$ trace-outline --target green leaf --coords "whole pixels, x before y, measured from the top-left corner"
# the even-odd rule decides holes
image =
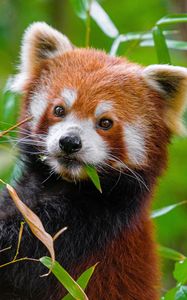
[[[20,95],[13,93],[9,91],[5,91],[5,92],[2,97],[3,98],[3,102],[1,106],[1,109],[2,111],[0,115],[1,115],[1,130],[5,130],[7,127],[7,125],[9,125],[8,128],[9,127],[15,123],[18,116],[18,108],[20,97]]]
[[[114,41],[111,48],[110,52],[110,56],[111,55],[115,56],[116,55],[118,50],[121,43],[126,43],[132,41],[140,41],[146,39],[151,39],[152,35],[151,33],[145,33],[139,32],[141,33],[132,33],[122,34],[117,37]]]
[[[144,33],[144,32],[136,32],[134,33],[120,34],[114,41],[111,48],[110,53],[110,55],[116,56],[118,50],[121,43],[128,43],[132,41],[136,41],[139,42],[140,46],[144,47],[149,46],[154,47],[154,45],[153,36],[151,32]],[[174,34],[177,32],[173,30],[167,31],[165,29],[164,34],[165,36],[169,35]],[[183,46],[184,48],[186,45],[182,45],[182,43],[184,43],[186,44],[186,42],[181,42],[181,43],[181,51]],[[179,42],[180,45],[180,41],[173,41],[175,42]],[[173,46],[174,48],[174,43]]]
[[[93,19],[104,33],[108,36],[112,38],[115,38],[119,34],[118,30],[108,15],[101,6],[98,2],[93,0],[91,3],[91,7],[90,14]]]
[[[156,218],[164,215],[168,213],[178,207],[182,205],[187,204],[187,201],[183,201],[166,207],[164,207],[160,209],[154,210],[151,215],[151,218]]]
[[[108,15],[97,1],[93,0],[71,0],[71,2],[77,15],[83,20],[86,20],[89,12],[92,18],[106,35],[112,38],[115,38],[119,34],[118,30]]]
[[[81,300],[88,300],[87,296],[86,295],[82,289],[76,282],[68,273],[59,263],[55,261],[53,265],[51,258],[47,257],[42,257],[41,259],[40,257],[40,262],[49,269],[53,268],[52,269],[52,272],[59,281],[67,290],[74,299]]]
[[[88,269],[78,278],[77,283],[81,286],[83,290],[85,290],[91,277],[92,276],[94,271],[95,271],[95,269],[98,264],[98,263]]]
[[[89,8],[89,0],[71,0],[71,2],[76,14],[78,15],[78,17],[84,20],[86,20],[87,16],[87,12]]]
[[[170,56],[169,53],[166,42],[165,37],[161,29],[157,26],[153,28],[153,38],[156,51],[159,63],[162,64],[171,64]]]
[[[77,282],[82,289],[85,290],[88,284],[91,277],[92,276],[95,269],[97,265],[98,264],[94,265],[95,266],[91,267],[84,272],[78,279]],[[69,294],[65,296],[62,300],[73,300],[72,296]]]
[[[166,247],[160,245],[158,250],[160,255],[161,256],[165,258],[170,259],[176,261],[180,261],[185,259],[186,257],[182,254],[170,248]]]
[[[159,26],[165,27],[166,26],[180,23],[187,22],[187,14],[185,13],[183,14],[174,14],[168,15],[158,21],[156,24]]]
[[[169,40],[166,41],[167,43],[168,48],[180,50],[187,50],[187,42],[183,41]]]
[[[173,288],[166,293],[164,297],[161,298],[161,300],[175,300],[175,296],[177,291],[177,287]]]
[[[94,167],[90,165],[86,165],[85,168],[85,170],[87,174],[90,178],[98,190],[102,193],[101,185],[100,184],[100,180],[97,172],[95,168],[96,167]]]
[[[187,42],[182,41],[170,40],[166,40],[167,46],[168,48],[172,49],[183,50],[187,50]],[[140,42],[140,46],[143,47],[154,47],[154,43],[152,39],[148,39],[150,40],[144,40]]]
[[[160,299],[163,300],[187,300],[187,286],[180,285],[168,291],[165,296]]]
[[[183,284],[187,283],[187,259],[184,260],[179,262],[175,264],[175,268],[173,273],[174,277],[177,281],[179,283]]]
[[[175,296],[175,300],[187,300],[187,286],[183,286],[183,285],[179,287],[177,291]]]

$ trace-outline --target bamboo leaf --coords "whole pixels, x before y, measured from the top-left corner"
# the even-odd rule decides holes
[[[88,300],[87,296],[86,295],[83,290],[78,284],[68,273],[59,263],[55,261],[53,264],[52,260],[48,257],[42,257],[41,259],[40,257],[40,262],[49,269],[53,270],[52,271],[52,272],[59,281],[67,290],[73,298],[73,299],[82,300]]]
[[[152,35],[151,33],[129,33],[127,34],[122,34],[117,37],[114,41],[113,43],[110,51],[110,55],[116,56],[118,50],[121,43],[126,43],[132,41],[140,41],[146,39],[151,39]]]
[[[182,254],[177,251],[170,248],[166,247],[160,245],[158,250],[161,257],[162,257],[176,261],[180,261],[185,259],[186,257]]]
[[[167,46],[168,48],[172,49],[183,50],[187,50],[187,42],[182,41],[170,40],[166,40]],[[154,43],[152,39],[147,39],[149,40],[144,40],[140,42],[140,46],[143,47],[154,47]]]
[[[89,0],[71,0],[72,5],[78,17],[84,20],[86,20],[87,16],[87,12],[89,8]]]
[[[187,283],[187,259],[184,260],[179,262],[178,261],[175,265],[175,268],[173,273],[174,277],[177,281],[179,283],[183,284]]]
[[[29,226],[33,234],[45,245],[49,252],[51,256],[52,262],[56,261],[55,260],[55,256],[53,239],[51,235],[45,231],[44,227],[41,221],[37,215],[25,204],[21,201],[16,192],[14,188],[8,184],[6,184],[6,186],[8,190],[10,195],[16,206],[23,216],[25,220]]]
[[[180,50],[187,50],[187,42],[183,41],[170,40],[166,40],[167,46],[168,48]]]
[[[128,43],[132,41],[139,41],[140,46],[145,47],[145,46],[149,46],[154,47],[153,36],[151,32],[143,33],[145,32],[134,32],[136,33],[131,33],[123,34],[119,35],[114,41],[111,48],[110,52],[110,56],[111,55],[115,56],[117,54],[119,47],[121,43]],[[173,30],[167,31],[165,29],[164,34],[166,36],[177,33]],[[182,48],[182,44],[181,43],[181,46]],[[182,43],[184,42],[180,42]]]
[[[17,108],[19,104],[20,99],[20,95],[11,92],[7,90],[3,93],[2,98],[2,103],[0,107],[1,123],[1,130],[3,130],[2,126],[3,124],[7,126],[7,124],[11,125],[15,123],[18,116],[18,110]]]
[[[187,14],[185,13],[183,14],[172,14],[168,15],[161,19],[156,23],[158,26],[162,26],[162,27],[167,25],[171,25],[180,23],[187,22]]]
[[[85,168],[85,170],[87,174],[90,178],[98,190],[102,193],[102,191],[99,177],[97,172],[95,168],[96,167],[94,167],[90,165],[86,165]]]
[[[153,38],[156,51],[159,63],[162,64],[171,64],[171,61],[169,53],[166,42],[164,35],[161,29],[157,26],[153,28]]]
[[[71,2],[77,15],[83,20],[86,20],[88,16],[88,10],[92,18],[97,24],[102,31],[108,36],[112,38],[114,38],[119,34],[118,30],[108,15],[98,2],[94,0],[71,0]]]
[[[85,290],[88,284],[91,277],[92,276],[95,269],[97,265],[97,264],[93,266],[88,269],[78,278],[77,282],[82,289]],[[71,300],[73,299],[71,295],[69,294],[65,296],[62,300]]]
[[[166,207],[164,207],[160,209],[154,210],[151,215],[151,218],[156,218],[164,215],[168,213],[178,207],[182,205],[187,204],[187,201],[183,201]]]
[[[164,296],[164,297],[161,298],[161,300],[175,300],[175,296],[177,291],[177,287],[176,287],[174,288],[173,288],[167,292]]]
[[[118,30],[108,15],[101,6],[98,2],[93,0],[91,3],[91,7],[90,14],[93,19],[104,33],[108,36],[112,38],[115,38],[119,34]]]
[[[187,286],[181,285],[178,289],[175,296],[175,300],[187,300]]]

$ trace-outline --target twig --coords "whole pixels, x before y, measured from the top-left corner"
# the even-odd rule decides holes
[[[1,250],[0,251],[1,254],[3,252],[9,250],[13,247],[11,246],[5,248]]]
[[[5,183],[2,179],[0,179],[0,183],[1,183],[5,185],[6,185],[6,181]]]
[[[16,260],[19,253],[20,246],[23,232],[23,229],[25,222],[21,222],[19,233],[17,246],[16,253],[13,259],[14,262]]]
[[[13,260],[2,265],[0,265],[0,268],[3,268],[4,267],[12,264],[15,263],[22,261],[27,261],[25,260],[30,261],[40,262],[39,261],[39,259],[30,258],[26,257],[24,257],[19,259]]]
[[[7,134],[14,129],[31,120],[32,120],[33,117],[27,117],[27,118],[18,123],[6,130],[0,133],[0,138]]]
[[[67,230],[67,227],[65,227],[63,228],[56,233],[53,237],[53,241],[55,241],[63,232]]]
[[[13,259],[13,260],[2,265],[0,265],[0,268],[2,268],[12,264],[15,263],[22,261],[28,260],[29,261],[35,261],[39,262],[39,259],[37,259],[25,257],[17,259],[17,257],[19,253],[20,246],[23,232],[23,229],[25,222],[21,222],[19,233],[17,246],[16,253]],[[8,247],[1,250],[0,249],[0,253],[10,249],[13,247],[11,246]],[[4,183],[1,179],[0,180],[0,181]]]

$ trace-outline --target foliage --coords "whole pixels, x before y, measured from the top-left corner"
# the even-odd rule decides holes
[[[96,170],[93,166],[87,165],[86,167],[85,165],[85,170],[88,175],[98,190],[102,193],[102,191],[99,177]]]
[[[20,261],[36,261],[40,262],[50,270],[47,274],[42,275],[40,277],[49,276],[52,271],[61,284],[65,287],[69,294],[65,296],[62,300],[73,299],[88,300],[84,290],[87,286],[90,279],[94,271],[97,264],[87,270],[78,278],[77,283],[68,273],[55,259],[54,242],[67,228],[63,228],[52,237],[45,229],[41,221],[38,217],[26,204],[22,202],[14,188],[0,179],[1,182],[6,185],[6,187],[10,195],[16,206],[22,215],[29,226],[33,234],[43,243],[50,253],[51,257],[43,257],[39,259],[24,257],[18,259],[19,249],[21,244],[24,222],[21,222],[16,253],[13,260],[7,262],[0,266],[0,268],[6,267],[11,264],[16,263]],[[11,247],[5,249],[1,249],[0,252],[9,250]]]
[[[44,264],[47,268],[52,269],[52,271],[55,276],[64,286],[69,292],[62,300],[70,300],[77,299],[84,300],[88,299],[84,293],[83,292],[87,286],[90,279],[95,269],[96,265],[93,266],[86,270],[77,280],[77,282],[75,282],[58,262],[56,262],[53,264],[52,260],[48,257],[42,257],[40,260],[42,264]]]
[[[129,33],[123,33],[124,22],[120,21],[123,26],[116,26],[103,8],[104,2],[102,6],[96,0],[70,0],[71,3],[77,15],[86,24],[86,38],[85,43],[87,47],[90,44],[103,47],[112,55],[122,54],[126,53],[130,58],[136,61],[150,63],[155,63],[155,52],[159,63],[184,63],[180,53],[171,52],[171,50],[187,50],[187,42],[178,39],[179,34],[177,25],[181,23],[187,22],[187,14],[172,14],[160,19],[156,23],[148,24],[147,20],[152,19],[154,9],[151,10],[150,6],[153,5],[151,1],[144,0],[145,4],[141,7],[148,7],[147,18],[146,15],[146,9],[142,13],[148,25],[146,29],[141,27],[142,21],[139,11],[135,16],[135,9],[132,13],[137,22],[128,22],[128,14],[125,9],[130,7],[130,5],[122,3],[118,6],[109,1],[112,8],[109,14],[115,16],[113,12],[120,12],[120,10],[126,14],[126,30],[129,29]],[[187,141],[182,139],[175,139],[175,144],[170,147],[170,154],[171,162],[167,176],[161,182],[156,198],[160,206],[167,205],[159,210],[157,209],[153,211],[152,218],[158,218],[157,223],[159,227],[159,240],[165,244],[172,244],[172,238],[176,241],[182,240],[182,246],[179,242],[179,246],[187,250],[187,242],[185,242],[186,227],[185,214],[185,201],[187,193],[186,182],[186,171],[185,164],[187,161],[185,154],[187,150]],[[169,290],[162,298],[164,300],[182,300],[187,299],[187,260],[185,256],[179,252],[168,247],[160,246],[158,251],[162,257],[169,260],[175,261],[173,276],[176,282],[175,287]],[[0,174],[0,178],[9,181],[15,163],[17,152],[13,139],[17,135],[14,131],[6,137],[1,137],[0,150],[0,161],[1,165]],[[1,98],[0,107],[0,114],[1,118],[0,128],[2,131],[15,124],[18,115],[19,99],[14,95],[7,91]],[[94,266],[82,275],[85,279],[83,284],[78,278],[78,283],[83,290],[88,282],[94,270]],[[61,281],[61,277],[64,272],[56,261],[52,272],[60,274],[56,277]],[[87,171],[99,190],[100,188],[97,177],[93,169]],[[8,43],[3,25],[0,22],[0,37],[4,41],[4,45]],[[100,39],[97,44],[91,38],[91,27]],[[41,258],[41,262],[49,268],[51,267],[51,262],[49,258]],[[176,230],[169,231],[173,223],[172,217],[175,213],[175,224]],[[71,29],[83,44],[83,39],[73,27]],[[70,293],[65,299],[73,299],[74,294]],[[95,23],[104,35],[104,36],[97,30]],[[140,28],[141,32],[135,32],[136,28]],[[155,14],[155,21],[160,17]],[[29,23],[34,20],[31,18],[27,20]],[[77,29],[82,28],[79,22]],[[22,3],[23,7],[30,4]],[[69,15],[72,8],[69,7]],[[131,7],[137,3],[133,2]],[[70,282],[70,288],[69,293],[72,287]],[[6,71],[6,76],[10,71]],[[176,204],[168,205],[175,202]],[[181,232],[183,235],[178,234]]]

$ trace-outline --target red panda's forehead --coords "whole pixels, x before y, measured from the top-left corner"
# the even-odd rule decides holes
[[[129,63],[121,59],[110,57],[103,53],[98,51],[81,51],[73,51],[48,62],[47,71],[42,72],[42,83],[49,86],[48,90],[50,100],[55,99],[62,96],[64,90],[72,90],[76,92],[76,100],[73,107],[76,111],[81,111],[81,114],[92,114],[99,102],[106,101],[112,103],[114,110],[120,114],[124,113],[127,115],[132,115],[131,109],[132,110],[139,105],[137,104],[144,95],[145,91],[139,77],[140,67]]]

